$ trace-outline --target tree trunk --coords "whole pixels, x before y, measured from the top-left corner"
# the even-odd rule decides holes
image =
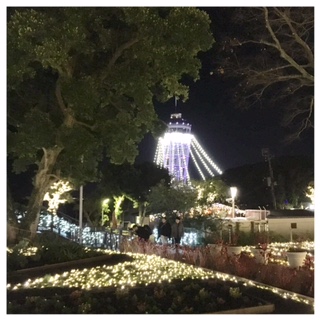
[[[143,204],[139,203],[139,225],[142,225],[144,217],[143,219],[142,206],[142,205]]]
[[[29,230],[30,234],[29,235],[30,239],[35,237],[36,233],[40,218],[40,212],[42,207],[44,196],[48,190],[50,188],[48,187],[49,181],[47,181],[46,177],[42,177],[44,178],[40,183],[38,182],[37,184],[34,188],[28,203],[27,215],[26,226]]]
[[[26,225],[30,233],[29,236],[33,239],[36,233],[40,218],[40,212],[43,204],[43,200],[46,193],[49,189],[51,185],[56,179],[52,179],[52,175],[55,164],[59,155],[63,148],[59,147],[54,147],[50,149],[43,149],[44,153],[43,155],[33,182],[34,187],[30,198],[28,203]]]
[[[115,211],[115,209],[112,213],[112,217],[111,226],[112,229],[117,229],[118,224],[117,217]]]
[[[147,207],[145,202],[141,202],[140,204],[139,202],[139,221],[141,226],[144,222],[145,217],[146,213],[146,207]]]
[[[18,229],[16,225],[11,222],[13,221],[8,221],[7,224],[7,245],[9,245],[16,244],[17,242]]]
[[[17,241],[18,229],[16,216],[14,210],[14,206],[10,188],[7,182],[7,244],[15,244]]]

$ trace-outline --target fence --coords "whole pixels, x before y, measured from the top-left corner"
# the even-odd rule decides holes
[[[119,251],[123,238],[124,237],[131,237],[131,232],[122,228],[114,229],[108,228],[83,226],[82,234],[82,244],[89,247],[102,248]],[[63,237],[76,242],[80,242],[80,229],[78,225],[78,221],[60,213],[59,216],[51,214],[47,212],[42,212],[40,216],[40,221],[38,227],[38,232],[51,231],[56,233]],[[181,241],[181,245],[198,246],[200,233],[194,228],[185,228],[185,234]],[[159,242],[157,235],[157,228],[154,229],[155,242]]]

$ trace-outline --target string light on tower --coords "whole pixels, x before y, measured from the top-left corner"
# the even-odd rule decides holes
[[[168,170],[173,179],[188,185],[190,181],[190,176],[188,167],[189,163],[189,156],[190,156],[199,174],[203,180],[206,180],[205,170],[211,178],[214,176],[214,171],[222,175],[222,170],[214,163],[191,132],[191,124],[186,122],[182,117],[181,113],[175,113],[171,115],[167,130],[163,136],[159,138],[155,154],[154,161],[156,164]]]
[[[159,139],[158,145],[156,150],[155,159],[155,163],[167,169],[168,169],[170,175],[176,180],[181,182],[186,183],[190,180],[188,169],[190,146],[192,137],[191,132],[191,125],[185,122],[181,117],[181,113],[171,114],[171,121],[168,125],[167,131],[162,138]]]

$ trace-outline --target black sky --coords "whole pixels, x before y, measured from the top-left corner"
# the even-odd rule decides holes
[[[261,154],[261,149],[267,147],[275,157],[287,155],[314,155],[314,131],[306,132],[304,138],[289,145],[282,142],[288,132],[288,128],[281,127],[282,113],[282,108],[271,108],[242,110],[238,109],[228,101],[228,97],[231,93],[232,83],[213,77],[210,73],[214,59],[215,44],[209,52],[200,54],[202,65],[200,80],[190,86],[189,100],[184,103],[178,101],[178,109],[175,108],[173,99],[164,104],[156,103],[156,111],[160,119],[169,122],[170,114],[177,111],[182,113],[182,117],[192,124],[192,132],[206,151],[223,171],[244,165],[260,162],[264,160]],[[215,40],[219,40],[219,33],[229,25],[228,17],[222,14],[221,8],[209,8]],[[153,161],[156,145],[156,141],[149,134],[140,145],[140,154],[137,161]]]

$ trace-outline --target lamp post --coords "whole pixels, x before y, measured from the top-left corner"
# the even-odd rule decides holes
[[[79,199],[79,233],[79,243],[82,244],[82,240],[83,222],[83,185],[80,186]]]
[[[234,218],[235,214],[235,199],[237,192],[237,188],[235,187],[230,187],[231,196],[232,200],[232,218]]]
[[[81,183],[79,193],[79,233],[80,231],[79,238],[79,243],[82,244],[83,240],[83,205],[83,186]],[[81,157],[81,167],[83,163],[83,154]]]
[[[104,212],[107,211],[108,211],[108,204],[110,199],[108,198],[107,198],[103,200],[102,203],[102,207],[101,222],[101,226],[103,226],[104,222]]]

